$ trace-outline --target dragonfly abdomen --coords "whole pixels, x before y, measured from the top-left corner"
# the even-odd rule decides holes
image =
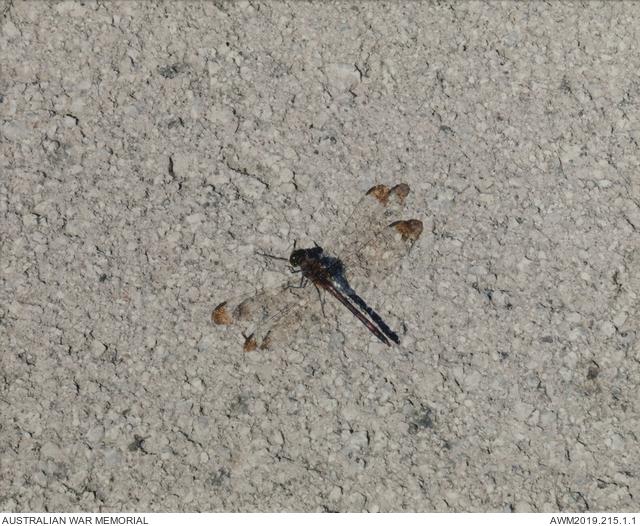
[[[350,299],[366,312],[370,317],[378,326],[387,337],[397,344],[401,343],[400,342],[399,337],[382,319],[361,297],[354,292],[350,292],[349,295]]]

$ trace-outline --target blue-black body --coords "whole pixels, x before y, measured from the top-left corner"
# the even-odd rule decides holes
[[[346,278],[344,266],[340,259],[326,254],[319,245],[309,249],[298,249],[293,251],[289,259],[290,264],[294,267],[298,267],[303,276],[318,287],[327,291],[335,297],[357,317],[379,340],[390,346],[389,339],[398,345],[399,337],[382,319],[353,289]],[[370,320],[364,315],[362,311],[368,315]]]

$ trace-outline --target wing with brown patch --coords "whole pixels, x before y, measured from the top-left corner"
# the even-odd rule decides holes
[[[225,301],[216,306],[211,315],[213,323],[220,325],[233,325],[239,327],[245,337],[244,351],[249,351],[259,348],[268,348],[275,340],[276,333],[279,341],[284,341],[287,335],[285,330],[294,326],[309,308],[308,304],[313,287],[309,286],[303,288],[299,288],[299,280],[290,280],[277,287],[264,289],[255,294]]]
[[[403,208],[410,189],[406,183],[401,183],[391,187],[384,185],[377,185],[369,189],[365,195],[355,207],[342,230],[333,237],[326,239],[322,245],[326,253],[333,254],[340,257],[355,251],[367,244],[381,232],[390,223],[398,217]]]
[[[341,258],[345,267],[347,276],[353,287],[358,284],[358,280],[362,279],[374,285],[386,276],[400,263],[402,259],[411,249],[423,232],[423,223],[417,219],[393,221],[383,229],[367,243],[359,247]]]

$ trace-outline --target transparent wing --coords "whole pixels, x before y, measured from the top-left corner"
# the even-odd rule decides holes
[[[368,244],[395,219],[397,219],[404,206],[405,200],[410,191],[409,186],[403,182],[390,188],[384,185],[377,185],[368,190],[356,206],[343,227],[337,234],[325,240],[322,246],[325,252],[336,256],[342,259],[351,253],[359,251],[362,247]]]
[[[355,250],[350,251],[341,257],[347,277],[352,286],[366,283],[375,285],[389,275],[411,249],[420,236],[423,230],[423,223],[417,219],[409,220],[395,221],[385,227],[363,245],[358,245]]]
[[[339,258],[344,265],[348,277],[353,278],[356,283],[363,280],[372,284],[376,284],[397,266],[423,232],[422,221],[415,219],[397,221],[404,207],[406,199],[410,192],[410,187],[404,182],[390,188],[384,185],[378,185],[370,188],[354,209],[344,227],[335,238],[327,240],[323,245],[325,252]]]
[[[384,304],[378,284],[389,276],[421,235],[423,228],[422,222],[416,219],[393,222],[385,228],[365,245],[345,256],[343,263],[345,276],[350,285],[356,292],[362,302],[369,304],[362,307],[387,337],[395,343],[399,343],[399,337],[387,323],[388,317],[393,311],[382,312],[375,305],[381,308]],[[369,313],[368,308],[374,311]]]
[[[273,345],[277,342],[285,342],[309,311],[309,301],[314,287],[300,287],[300,279],[291,279],[275,287],[263,289],[255,294],[231,299],[221,303],[212,311],[212,321],[219,325],[234,325],[240,327],[245,336],[244,351],[251,351],[257,348],[264,349]]]
[[[422,224],[419,220],[395,221],[402,209],[410,189],[407,184],[402,183],[390,188],[384,185],[377,185],[370,189],[355,208],[344,227],[337,236],[324,240],[323,247],[326,253],[337,256],[344,263],[347,276],[356,283],[362,280],[374,286],[384,274],[388,273],[411,248],[422,232]],[[310,300],[315,291],[312,285],[300,289],[298,280],[292,279],[277,287],[264,289],[253,295],[223,302],[213,310],[212,319],[215,324],[233,324],[242,328],[245,338],[244,351],[250,351],[259,348],[266,348],[288,340],[297,327],[303,325],[308,317],[312,316],[320,302]]]

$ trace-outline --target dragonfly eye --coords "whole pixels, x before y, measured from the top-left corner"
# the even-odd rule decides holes
[[[304,252],[304,250],[300,249],[293,251],[290,256],[289,261],[292,266],[296,267],[300,266],[300,264],[303,258]]]

